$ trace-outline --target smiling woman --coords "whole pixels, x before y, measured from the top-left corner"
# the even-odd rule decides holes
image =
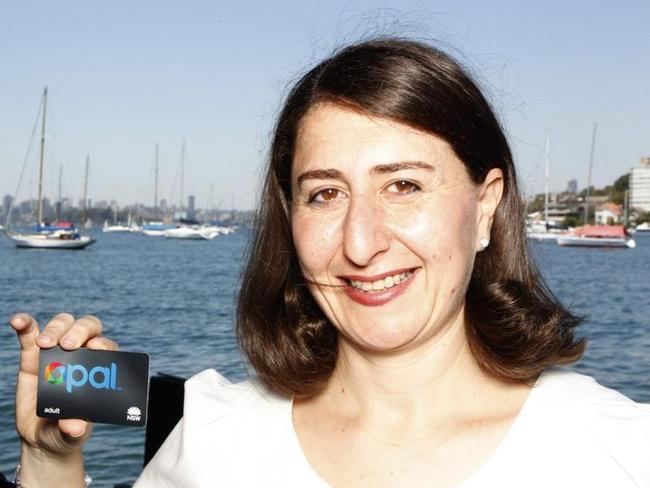
[[[650,406],[636,403],[582,375],[558,367],[578,360],[586,344],[573,336],[578,320],[553,297],[529,259],[524,232],[523,208],[511,154],[501,127],[477,86],[453,58],[427,45],[399,39],[381,39],[346,47],[305,74],[289,94],[276,127],[256,225],[238,302],[237,329],[240,345],[259,378],[233,385],[211,369],[186,382],[184,415],[136,483],[135,488],[238,486],[255,487],[502,487],[650,487]],[[83,476],[80,449],[86,424],[72,419],[47,428],[62,447],[45,443],[39,436],[45,428],[32,413],[37,349],[74,337],[74,346],[117,347],[98,341],[102,324],[95,318],[75,319],[61,314],[42,333],[27,315],[12,320],[23,346],[17,398],[18,428],[23,438],[24,479],[35,480],[46,465],[66,487]]]
[[[425,45],[399,40],[377,40],[346,48],[307,73],[292,90],[278,121],[249,264],[244,279],[239,310],[239,338],[257,373],[279,392],[308,397],[324,385],[337,364],[340,337],[336,317],[357,309],[336,305],[343,294],[368,304],[380,304],[408,287],[409,293],[378,311],[361,308],[362,323],[369,327],[374,315],[413,307],[407,300],[436,302],[436,321],[449,321],[452,316],[440,317],[444,310],[466,326],[466,340],[483,372],[511,381],[531,381],[549,365],[574,363],[582,354],[585,343],[573,339],[573,328],[580,322],[551,295],[528,256],[524,231],[524,205],[518,190],[514,165],[507,141],[486,99],[461,66],[444,53]],[[398,275],[408,271],[409,281],[389,293],[364,290],[384,276]],[[330,270],[312,268],[311,262],[336,245],[342,254],[330,263]],[[375,252],[380,259],[369,262],[364,254]],[[417,307],[421,315],[434,305]],[[421,340],[427,335],[411,330]],[[384,330],[395,331],[396,323]],[[371,247],[362,247],[369,238]]]

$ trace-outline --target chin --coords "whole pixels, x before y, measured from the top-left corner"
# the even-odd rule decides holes
[[[350,343],[355,347],[370,351],[377,353],[387,352],[393,352],[402,350],[413,344],[420,334],[420,329],[401,324],[385,325],[375,326],[370,329],[344,331],[345,340]]]

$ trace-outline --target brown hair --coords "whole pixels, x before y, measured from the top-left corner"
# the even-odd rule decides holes
[[[408,40],[391,38],[373,40],[346,47],[305,74],[289,93],[277,122],[237,310],[237,334],[240,346],[261,379],[277,391],[288,395],[310,396],[325,384],[334,368],[337,356],[337,332],[320,309],[308,290],[300,269],[290,227],[291,167],[299,123],[310,107],[320,102],[338,103],[372,115],[397,121],[431,133],[447,140],[476,184],[482,183],[491,168],[500,168],[504,175],[504,193],[493,220],[490,246],[476,256],[472,277],[466,295],[466,314],[470,346],[481,367],[489,373],[510,381],[529,381],[550,365],[574,363],[583,354],[585,342],[574,338],[574,329],[581,320],[564,308],[549,290],[529,257],[525,232],[524,205],[519,193],[513,160],[506,138],[489,104],[465,70],[448,55],[428,45]]]

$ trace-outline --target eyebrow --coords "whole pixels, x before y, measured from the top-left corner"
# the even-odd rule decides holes
[[[406,162],[401,162],[385,164],[381,164],[373,167],[370,171],[371,174],[382,174],[391,173],[403,170],[414,169],[424,169],[430,171],[434,171],[435,169],[432,165],[424,162],[418,161],[410,161]]]
[[[401,162],[382,164],[372,167],[369,172],[371,175],[392,173],[404,170],[415,169],[423,169],[429,171],[435,171],[435,168],[430,164],[419,161],[409,161],[407,162]],[[300,174],[297,179],[297,183],[299,187],[305,180],[312,179],[342,179],[343,175],[340,171],[332,168],[327,169],[319,169],[307,171]]]

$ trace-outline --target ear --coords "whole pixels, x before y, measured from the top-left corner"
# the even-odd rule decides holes
[[[502,170],[498,168],[493,168],[488,173],[483,183],[479,187],[478,202],[476,250],[480,251],[486,248],[490,240],[490,233],[494,215],[503,195],[504,185],[504,178]]]

